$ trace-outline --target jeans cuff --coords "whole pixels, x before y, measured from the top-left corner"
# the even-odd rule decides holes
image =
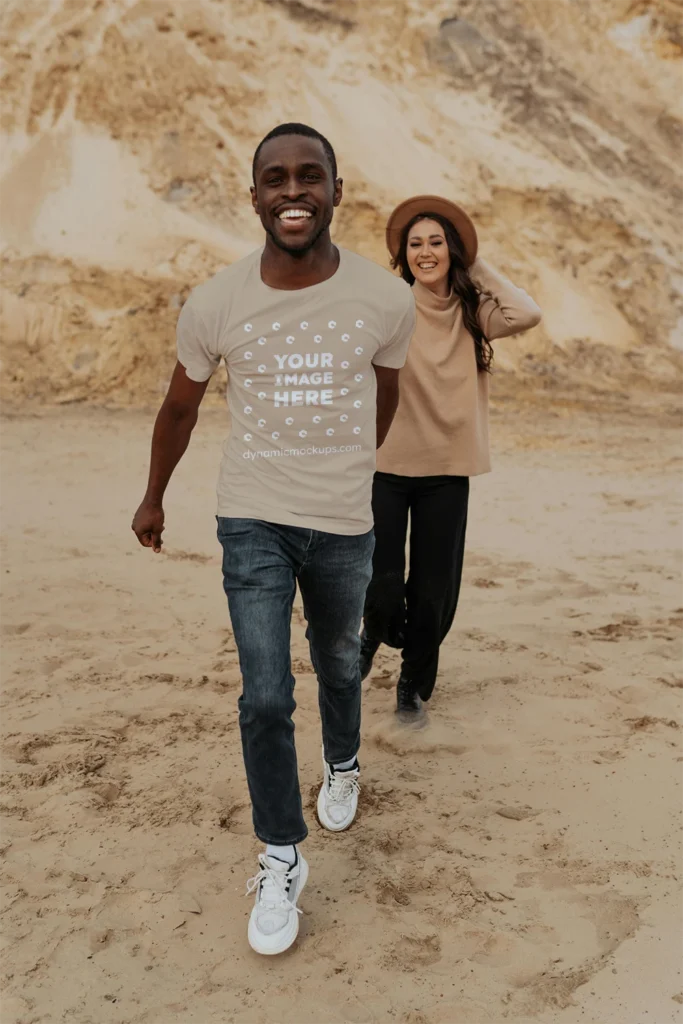
[[[355,752],[347,757],[337,757],[332,760],[328,759],[326,755],[325,756],[326,763],[331,766],[335,764],[343,764],[349,761],[354,759],[358,760],[358,755],[360,751],[360,747],[358,747]]]
[[[256,837],[262,842],[267,844],[279,846],[296,845],[304,841],[308,835],[308,829],[306,828],[304,832],[293,838],[287,838],[267,836],[266,834],[256,831]]]

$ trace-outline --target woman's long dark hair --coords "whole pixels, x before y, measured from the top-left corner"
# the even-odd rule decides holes
[[[408,237],[413,225],[427,219],[436,221],[443,229],[450,258],[450,265],[448,277],[450,286],[455,294],[460,300],[464,324],[474,340],[476,361],[478,370],[484,372],[490,372],[493,358],[493,350],[479,323],[477,314],[480,302],[480,295],[467,269],[465,249],[459,234],[454,226],[446,218],[434,213],[424,212],[413,217],[403,230],[397,255],[392,261],[392,266],[400,271],[401,277],[412,286],[415,278],[408,264],[407,251]]]

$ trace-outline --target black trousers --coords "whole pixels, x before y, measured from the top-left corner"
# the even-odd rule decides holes
[[[452,476],[409,477],[377,472],[373,483],[373,507],[375,538],[372,579],[366,595],[364,614],[364,629],[369,638],[402,650],[402,675],[411,681],[423,700],[428,700],[434,688],[438,667],[439,649],[453,622],[461,586],[469,491],[469,477]],[[407,581],[405,577],[406,543],[410,515],[410,561]]]

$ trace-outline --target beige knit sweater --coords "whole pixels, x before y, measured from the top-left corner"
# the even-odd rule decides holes
[[[446,298],[440,298],[416,280],[413,287],[418,319],[405,366],[400,373],[400,397],[398,410],[387,439],[377,454],[377,469],[382,472],[408,476],[454,475],[473,476],[490,471],[488,416],[489,374],[477,370],[474,341],[463,322],[460,300],[452,294]],[[481,259],[476,259],[469,272],[481,294],[478,316],[483,331],[490,341],[524,332],[540,323],[541,311],[531,298]]]

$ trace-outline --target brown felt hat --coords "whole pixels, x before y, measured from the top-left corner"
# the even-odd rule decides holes
[[[456,229],[462,241],[466,254],[468,267],[476,258],[478,247],[477,233],[473,222],[464,209],[451,201],[432,195],[421,195],[406,200],[397,206],[389,218],[386,229],[386,238],[388,249],[394,259],[398,254],[402,232],[408,223],[418,214],[438,214],[447,219]]]

